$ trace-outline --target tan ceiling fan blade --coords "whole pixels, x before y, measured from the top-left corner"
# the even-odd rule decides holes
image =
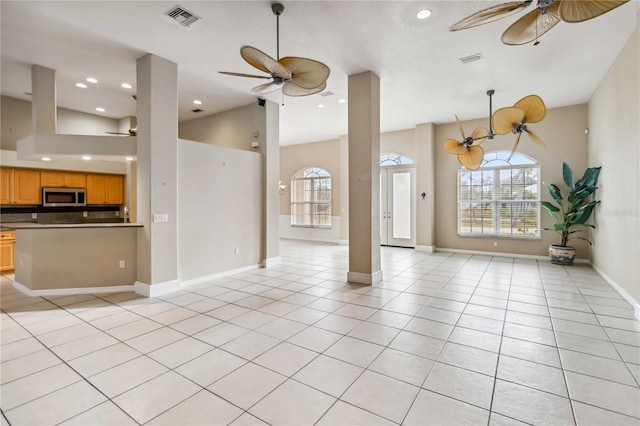
[[[281,64],[270,56],[258,49],[251,46],[241,46],[240,53],[243,59],[252,66],[273,76],[287,79],[291,77],[291,73]]]
[[[463,140],[467,138],[466,137],[464,133],[464,130],[462,124],[459,119],[457,115],[457,113],[455,116],[457,125],[460,132]]]
[[[537,95],[529,95],[519,100],[514,106],[515,107],[521,109],[524,113],[524,117],[527,123],[536,123],[540,121],[545,117],[546,113],[546,108],[544,103],[542,99]]]
[[[515,153],[519,143],[522,133],[518,133],[515,141],[514,146],[507,161],[509,161],[513,155]]]
[[[456,140],[452,139],[448,139],[443,142],[442,147],[444,151],[450,154],[458,155],[462,155],[467,153],[467,148],[460,142]]]
[[[536,9],[528,13],[508,27],[502,35],[501,41],[507,45],[520,45],[528,43],[535,40],[540,37],[556,25],[560,21],[559,8],[561,2],[557,1],[546,8],[546,13],[541,13],[540,9]]]
[[[227,75],[242,77],[252,78],[269,79],[273,77],[267,76],[258,75],[250,74],[233,72],[219,71],[219,73]]]
[[[108,134],[122,136],[136,136],[130,133],[116,132],[111,132],[107,131],[104,133]]]
[[[521,123],[524,117],[524,113],[521,109],[513,107],[506,107],[496,110],[493,116],[493,128],[496,134],[501,135],[507,134],[513,130],[514,126]]]
[[[318,61],[310,59],[298,57],[283,57],[279,61],[291,74],[291,80],[298,86],[307,89],[312,89],[317,87],[326,82],[330,73],[329,67]]]
[[[498,5],[483,9],[477,12],[472,14],[457,22],[450,27],[450,31],[458,31],[493,22],[511,15],[520,11],[529,6],[532,3],[529,1],[516,1]]]
[[[268,83],[267,83],[254,87],[250,92],[256,95],[262,95],[271,93],[278,90],[281,86],[272,82]]]
[[[283,93],[288,96],[292,96],[295,97],[312,95],[319,92],[323,91],[326,87],[326,82],[315,88],[308,89],[296,85],[293,81],[289,80],[284,82],[283,87]]]
[[[534,132],[533,130],[527,129],[525,131],[534,142],[541,147],[545,147],[545,144],[539,136],[539,135]]]
[[[604,1],[600,1],[594,0],[590,1],[580,0],[562,0],[559,9],[560,16],[563,21],[570,23],[576,23],[586,21],[592,19],[608,12],[628,2],[630,0]]]
[[[482,163],[484,155],[484,150],[479,146],[470,146],[467,153],[458,156],[458,160],[461,165],[470,170],[477,170]]]
[[[481,127],[480,128],[476,128],[471,134],[471,138],[474,139],[473,144],[474,145],[479,145],[483,143],[489,135],[489,131],[485,128]]]

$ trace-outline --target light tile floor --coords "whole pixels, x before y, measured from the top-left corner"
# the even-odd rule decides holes
[[[15,290],[10,279],[3,277],[1,288],[1,392],[2,424],[24,425],[226,424],[351,425],[380,424],[547,424],[640,425],[640,323],[633,318],[633,310],[589,267],[581,264],[566,268],[541,261],[444,253],[426,254],[398,248],[382,248],[384,282],[373,287],[346,283],[348,247],[282,240],[282,264],[190,286],[181,291],[151,300],[129,293],[30,298]]]

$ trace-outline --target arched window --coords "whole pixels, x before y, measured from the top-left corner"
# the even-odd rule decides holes
[[[301,170],[294,175],[291,181],[291,225],[305,227],[331,227],[331,176],[326,170],[316,167],[309,167]]]
[[[461,167],[458,172],[458,234],[464,236],[486,236],[528,238],[540,238],[540,164],[532,158],[515,152],[509,159],[511,152],[504,151],[485,153],[480,169],[473,171]]]
[[[380,156],[380,166],[387,166],[406,165],[410,165],[414,164],[413,160],[403,155],[395,153],[385,153]]]

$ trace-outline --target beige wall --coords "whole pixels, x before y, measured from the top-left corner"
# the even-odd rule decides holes
[[[122,227],[118,228],[16,229],[16,281],[33,290],[116,286],[133,285],[136,279],[136,241],[139,228],[133,227]],[[121,260],[125,260],[125,267],[120,269],[119,264]]]
[[[261,259],[262,211],[260,194],[262,177],[261,154],[188,141],[179,140],[178,149],[178,183],[180,190],[178,194],[178,254],[180,280],[186,281],[244,267],[257,265]],[[235,248],[239,248],[239,254],[235,253]]]
[[[396,131],[384,133],[381,133],[380,138],[380,154],[395,153],[404,155],[416,162],[416,152],[415,129],[408,129],[406,130]]]
[[[16,151],[17,147],[17,141],[32,134],[32,123],[31,102],[5,96],[1,96],[1,102],[0,149]],[[105,135],[106,131],[118,132],[118,120],[61,108],[57,108],[57,134]]]
[[[254,132],[257,131],[261,121],[260,118],[264,113],[264,108],[258,106],[257,101],[248,105],[231,110],[179,123],[179,127],[178,134],[180,139],[184,139],[232,148],[246,150],[252,150],[251,145],[251,141],[264,141],[265,135],[260,134],[254,138]]]
[[[436,192],[435,203],[435,245],[439,248],[445,248],[534,255],[547,255],[548,245],[559,243],[559,237],[551,231],[542,231],[542,240],[519,240],[472,237],[459,237],[457,231],[457,172],[459,165],[455,156],[446,153],[440,148],[442,141],[448,138],[461,139],[455,122],[436,126],[435,133],[436,150],[435,155],[435,188]],[[558,184],[562,183],[562,161],[567,162],[577,174],[581,174],[587,166],[587,137],[584,132],[587,127],[587,104],[548,110],[544,121],[529,125],[545,141],[546,147],[541,148],[523,135],[517,151],[536,159],[541,165],[541,182]],[[502,150],[511,151],[516,136],[509,134],[495,137],[493,141],[486,141],[482,146],[486,152]],[[487,119],[462,122],[466,133],[470,134],[476,127],[488,127]],[[588,258],[588,247],[579,240],[572,240],[571,244],[577,248],[577,258]],[[541,210],[542,228],[552,227],[552,220],[546,211]],[[542,200],[551,200],[548,191],[542,186]],[[512,100],[500,100],[498,104],[507,106],[518,99]],[[494,241],[499,243],[494,248]]]
[[[319,142],[296,145],[280,146],[280,179],[283,185],[286,185],[285,193],[280,196],[280,215],[290,215],[291,187],[291,179],[297,172],[306,167],[319,167],[325,169],[331,174],[332,180],[332,216],[340,216],[340,142],[338,139]]]
[[[589,103],[589,166],[602,166],[599,182],[597,196],[602,202],[595,214],[595,223],[597,227],[593,232],[593,264],[638,302],[640,298],[640,146],[640,112],[639,65],[640,37],[638,27],[634,32],[603,80],[594,93]]]

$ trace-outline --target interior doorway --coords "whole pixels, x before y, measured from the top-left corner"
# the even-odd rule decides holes
[[[381,157],[380,190],[380,244],[384,246],[415,247],[415,235],[416,231],[415,220],[416,203],[415,198],[416,174],[415,167],[406,167],[414,162],[403,156],[397,156],[396,162],[389,164],[388,158],[391,154],[385,154]]]

